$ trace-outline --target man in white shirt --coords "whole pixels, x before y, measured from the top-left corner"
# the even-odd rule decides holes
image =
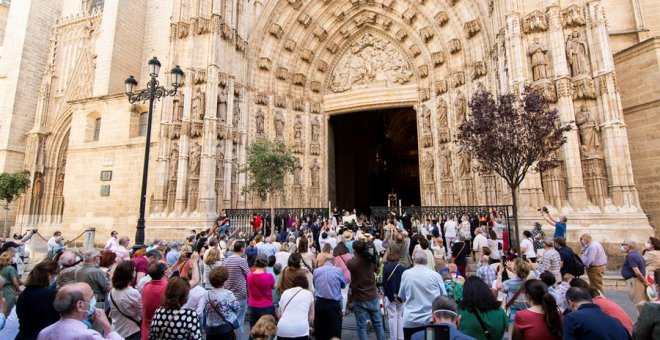
[[[55,257],[59,251],[63,250],[65,246],[63,239],[62,233],[60,231],[56,231],[53,235],[48,241],[47,245],[48,249],[47,257],[51,259]]]
[[[488,242],[487,238],[483,235],[483,231],[481,227],[475,229],[475,236],[472,242],[473,244],[473,251],[477,254],[476,258],[481,258],[482,252],[482,248],[484,247],[488,247]]]
[[[274,256],[278,250],[272,243],[272,238],[273,237],[269,236],[265,238],[265,243],[261,243],[261,244],[257,246],[257,251],[259,254],[263,254],[267,256],[267,257]]]
[[[128,236],[123,236],[119,238],[117,245],[112,247],[110,250],[116,254],[116,260],[115,258],[116,263],[119,263],[123,261],[127,261],[130,260],[130,254],[128,249],[127,248],[130,242],[130,240]]]
[[[118,246],[118,241],[117,237],[118,233],[116,231],[112,231],[111,234],[111,236],[106,243],[104,247],[105,252],[106,251],[110,251],[114,248]]]

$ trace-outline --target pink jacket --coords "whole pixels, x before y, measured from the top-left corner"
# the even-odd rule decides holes
[[[335,258],[335,266],[340,269],[343,273],[346,280],[347,284],[351,284],[351,275],[349,270],[347,267],[347,263],[352,257],[350,253],[347,253]]]

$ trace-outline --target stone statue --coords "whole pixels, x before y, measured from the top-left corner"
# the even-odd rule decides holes
[[[42,174],[38,172],[35,175],[35,176],[32,193],[33,194],[33,198],[39,198],[42,196],[43,190],[43,183]]]
[[[533,73],[533,80],[536,81],[542,79],[547,78],[547,62],[546,57],[547,49],[542,47],[538,38],[535,38],[533,44],[529,47],[528,51],[528,55],[531,57],[531,61]]]
[[[314,162],[310,168],[311,170],[311,182],[312,187],[317,188],[319,187],[319,171],[320,167],[318,162],[315,158]]]
[[[237,128],[238,128],[240,121],[240,113],[241,115],[240,103],[237,99],[234,103],[233,112],[232,123],[232,127]]]
[[[587,66],[587,46],[585,41],[581,37],[580,33],[577,31],[573,31],[567,41],[566,46],[566,51],[568,60],[571,70],[571,74],[574,78],[579,75],[586,74],[588,73]]]
[[[449,132],[447,114],[447,106],[445,100],[439,97],[437,107],[438,123],[439,131],[438,136],[440,143],[445,143],[449,141]]]
[[[296,186],[300,186],[302,182],[302,166],[300,158],[296,158],[293,175],[294,175],[293,179],[295,187]]]
[[[65,174],[66,173],[63,172],[59,173],[56,186],[55,195],[57,197],[61,197],[63,194],[63,190]]]
[[[576,113],[575,120],[577,126],[578,126],[580,137],[581,150],[584,156],[591,156],[599,154],[600,148],[599,126],[592,117],[585,105],[582,105],[580,112]]]
[[[178,97],[178,99],[174,104],[174,121],[177,122],[181,122],[183,117],[184,107],[184,96],[182,92]]]
[[[204,119],[205,101],[205,94],[198,89],[197,90],[196,94],[192,101],[192,105],[191,110],[192,115],[191,116],[192,120],[200,121]]]
[[[424,132],[432,133],[431,120],[431,112],[429,108],[425,105],[423,105],[422,108],[422,112],[423,126]]]
[[[450,178],[451,176],[451,169],[452,163],[451,154],[449,148],[445,145],[446,146],[441,146],[439,153],[439,160],[441,168],[441,176],[444,178]]]
[[[194,176],[199,176],[200,166],[201,147],[198,143],[194,143],[191,148],[189,160],[189,177]]]
[[[469,177],[471,173],[471,158],[470,154],[466,150],[462,150],[459,154],[460,158],[459,171],[459,176],[462,177]]]
[[[319,132],[320,128],[320,124],[318,118],[314,118],[311,123],[311,135],[312,141],[313,143],[317,143],[319,142],[320,134]]]
[[[238,158],[238,145],[235,141],[233,144],[232,142],[232,161],[235,162]]]
[[[227,95],[226,90],[221,90],[218,95],[217,102],[217,113],[218,117],[217,118],[221,121],[220,122],[224,123],[226,122],[227,100]]]
[[[218,143],[216,150],[216,178],[223,179],[224,177],[224,147],[223,143]]]
[[[464,120],[465,122],[467,110],[467,101],[465,97],[460,90],[458,90],[456,96],[454,103],[455,108],[456,112],[456,123],[459,124],[463,123]]]
[[[424,167],[425,178],[427,183],[431,183],[434,182],[434,161],[433,156],[430,151],[427,151],[423,159],[422,163],[423,169]]]
[[[260,108],[259,108],[256,115],[256,133],[259,135],[263,135],[264,131],[264,113],[262,109]]]
[[[177,178],[178,168],[179,152],[177,143],[174,143],[171,150],[169,160],[169,178],[171,179],[175,179]]]
[[[295,119],[294,128],[294,140],[299,141],[301,141],[302,137],[302,133],[303,125],[302,119],[300,115],[297,115]]]
[[[284,114],[280,111],[276,114],[274,123],[276,138],[281,139],[283,138],[284,127],[285,121]]]

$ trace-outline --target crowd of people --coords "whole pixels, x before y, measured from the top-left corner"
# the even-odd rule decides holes
[[[621,272],[632,298],[641,313],[634,324],[622,308],[603,295],[603,274],[608,259],[602,245],[586,233],[580,237],[582,257],[566,245],[566,216],[553,220],[545,210],[542,215],[554,229],[554,236],[546,236],[540,223],[525,231],[519,247],[510,246],[501,214],[494,209],[479,216],[455,216],[419,217],[394,214],[381,225],[374,225],[349,212],[324,219],[313,216],[296,218],[270,233],[260,215],[247,236],[232,225],[229,217],[221,213],[214,227],[197,233],[193,231],[182,241],[155,239],[147,246],[130,251],[130,238],[113,232],[102,250],[91,249],[81,253],[66,249],[59,231],[48,241],[48,257],[34,266],[24,282],[17,269],[26,235],[5,242],[0,248],[0,339],[254,339],[341,339],[345,315],[354,314],[357,338],[364,340],[371,332],[378,340],[427,339],[426,328],[432,323],[447,331],[450,339],[658,339],[660,335],[660,302],[654,294],[660,287],[660,240],[650,237],[641,254],[635,241],[622,241],[621,250],[626,256]]]

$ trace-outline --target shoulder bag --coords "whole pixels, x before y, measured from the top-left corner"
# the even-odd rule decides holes
[[[487,340],[493,340],[493,337],[491,333],[489,328],[487,327],[482,318],[480,315],[478,310],[474,310],[476,311],[472,312],[476,317],[478,321],[484,332],[484,336],[485,336]]]
[[[507,301],[507,303],[505,307],[507,310],[514,304],[516,300],[524,291],[524,281],[521,286],[516,292],[513,296],[511,300]]]
[[[455,263],[458,254],[459,256],[463,251],[465,247],[466,243],[467,242],[463,241],[463,244],[459,251],[458,250],[457,254],[452,254],[452,262],[450,263]],[[463,274],[465,274],[464,272]]]
[[[230,323],[218,309],[210,300],[210,294],[211,293],[207,292],[207,304],[210,304],[211,306],[215,311],[222,319],[226,324],[230,325],[230,326],[232,330],[232,340],[236,339],[236,331],[237,327],[235,327],[233,323]]]
[[[282,313],[281,314],[283,315],[285,310],[288,305],[295,297],[299,293],[305,289],[301,287],[290,299],[284,306],[282,309]]]
[[[134,318],[130,316],[129,316],[122,311],[116,303],[111,293],[109,293],[110,299],[112,303],[120,314],[134,323],[135,323],[138,328],[141,328],[141,322],[139,322]]]

